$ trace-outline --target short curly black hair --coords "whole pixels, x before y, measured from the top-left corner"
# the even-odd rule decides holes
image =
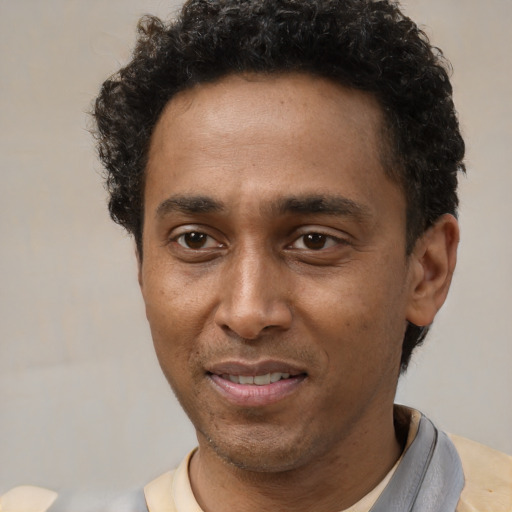
[[[138,40],[131,62],[103,83],[93,111],[99,154],[106,170],[106,182],[110,197],[109,208],[112,218],[134,235],[138,250],[142,256],[144,173],[152,132],[165,106],[176,93],[200,83],[211,82],[232,73],[273,73],[302,72],[330,79],[339,84],[372,93],[380,103],[386,122],[385,144],[389,157],[385,171],[403,188],[407,204],[407,252],[411,251],[416,239],[444,213],[456,214],[458,203],[456,188],[458,171],[464,171],[464,145],[452,99],[452,89],[448,74],[450,68],[439,49],[432,46],[424,32],[400,11],[398,3],[391,0],[188,0],[176,19],[167,24],[155,17],[145,16],[138,24]],[[409,324],[403,343],[401,369],[406,370],[413,348],[422,342],[428,329]]]

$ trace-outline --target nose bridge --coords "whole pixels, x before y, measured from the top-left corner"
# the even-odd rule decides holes
[[[217,323],[225,329],[232,331],[244,339],[254,339],[260,336],[263,330],[288,328],[291,322],[291,313],[285,288],[280,262],[264,244],[251,244],[247,243],[237,248],[233,253],[227,265],[226,279],[220,305],[217,311]]]
[[[241,250],[233,265],[233,295],[234,305],[239,304],[242,310],[247,308],[255,312],[259,311],[261,315],[264,311],[268,310],[271,304],[275,299],[274,294],[275,290],[272,286],[272,282],[269,278],[275,273],[275,267],[277,263],[272,256],[262,249],[249,248],[245,250]]]

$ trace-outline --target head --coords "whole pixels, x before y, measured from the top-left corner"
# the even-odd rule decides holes
[[[408,18],[401,13],[396,2],[376,0],[254,0],[190,0],[185,4],[179,17],[167,25],[153,17],[144,17],[139,24],[139,39],[131,62],[104,83],[95,107],[99,153],[106,169],[106,180],[110,196],[110,215],[134,236],[139,256],[143,259],[144,201],[145,172],[151,137],[164,108],[176,94],[200,84],[214,82],[230,74],[255,73],[267,75],[297,72],[328,79],[337,84],[367,92],[377,100],[383,114],[380,148],[386,174],[401,187],[406,199],[406,250],[409,254],[417,239],[445,213],[456,214],[458,201],[456,192],[458,171],[463,171],[464,144],[458,128],[446,63],[439,50],[430,45],[426,35]],[[409,324],[404,338],[401,364],[402,370],[406,369],[413,350],[425,337],[428,327]]]
[[[140,21],[139,39],[132,61],[104,84],[95,106],[100,155],[106,167],[112,217],[134,235],[139,259],[139,280],[158,358],[166,376],[196,428],[202,453],[209,450],[240,467],[260,471],[288,470],[319,459],[334,450],[371,449],[389,425],[397,379],[446,296],[454,265],[458,232],[455,221],[457,172],[462,169],[463,143],[460,136],[445,65],[424,34],[389,1],[351,0],[190,0],[177,20],[167,25],[152,17]]]

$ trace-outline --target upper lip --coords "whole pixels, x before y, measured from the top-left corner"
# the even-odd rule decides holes
[[[263,375],[270,373],[287,373],[292,376],[306,373],[304,369],[295,364],[284,361],[274,360],[269,360],[254,362],[247,362],[241,361],[229,360],[207,365],[206,370],[210,373],[220,375],[252,376]]]

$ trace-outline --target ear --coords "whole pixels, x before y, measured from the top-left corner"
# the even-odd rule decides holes
[[[407,309],[407,320],[418,326],[425,326],[432,323],[437,312],[443,304],[446,298],[451,282],[456,263],[456,257],[459,240],[459,224],[453,215],[445,214],[417,240],[413,252],[410,257],[411,273],[411,290],[409,303]]]

